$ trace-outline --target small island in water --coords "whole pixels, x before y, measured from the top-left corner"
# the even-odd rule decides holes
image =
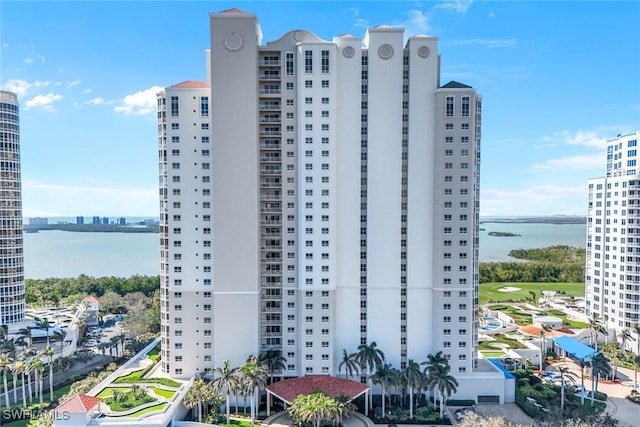
[[[521,235],[522,234],[516,233],[507,232],[495,231],[491,231],[487,233],[489,236],[506,237],[520,237]]]

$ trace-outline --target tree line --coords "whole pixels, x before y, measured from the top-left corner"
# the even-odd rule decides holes
[[[122,296],[139,291],[149,298],[159,289],[159,276],[149,276],[135,275],[127,278],[111,276],[98,278],[85,275],[81,275],[75,278],[25,279],[25,296],[27,304],[39,306],[51,304],[57,307],[61,303],[71,305],[80,301],[88,295],[93,295],[99,298],[109,291]]]
[[[559,245],[545,248],[531,249],[518,249],[509,251],[509,256],[528,262],[509,261],[505,262],[483,262],[479,264],[479,276],[480,283],[497,282],[584,282],[585,258],[585,249]]]

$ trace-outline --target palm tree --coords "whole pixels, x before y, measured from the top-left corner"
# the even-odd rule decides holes
[[[587,322],[587,328],[590,334],[590,345],[593,346],[595,342],[595,349],[598,350],[598,334],[606,334],[606,330],[600,319],[594,316]]]
[[[5,398],[5,404],[7,410],[10,406],[7,375],[11,368],[13,361],[8,355],[0,354],[0,371],[3,377],[3,387]]]
[[[580,359],[579,362],[581,371],[580,375],[581,381],[581,391],[582,389],[581,396],[581,404],[584,405],[584,397],[585,393],[584,380],[584,371],[585,367],[590,366],[590,362]]]
[[[25,365],[25,372],[27,376],[27,384],[29,396],[29,402],[31,403],[33,400],[33,392],[31,384],[31,374],[33,371],[33,366],[31,363],[33,357],[37,354],[35,349],[32,347],[28,347],[30,348],[25,349],[22,353],[23,360],[26,360]]]
[[[49,332],[50,330],[51,324],[48,320],[44,319],[40,319],[36,320],[36,327],[34,328],[44,330],[46,331],[47,347],[51,346],[50,345],[50,336]]]
[[[369,377],[369,388],[372,389],[371,376],[373,373],[376,366],[385,363],[385,356],[382,350],[378,349],[375,341],[373,341],[368,345],[362,344],[357,347],[358,352],[356,356],[356,360],[360,368],[360,372],[364,373],[365,369]],[[372,393],[369,393],[369,409],[373,409],[373,404]]]
[[[431,354],[427,355],[427,360],[421,363],[421,365],[426,365],[423,372],[425,377],[425,384],[427,391],[431,392],[432,388],[428,384],[431,373],[435,371],[439,366],[448,366],[448,362],[442,351],[440,351],[435,354]]]
[[[624,328],[619,332],[617,337],[619,341],[620,345],[620,347],[623,351],[627,349],[627,345],[633,338],[630,329],[626,328]]]
[[[61,329],[53,332],[53,335],[55,338],[60,340],[60,357],[64,356],[63,355],[64,343],[67,333],[65,330]]]
[[[593,390],[597,391],[600,377],[610,375],[612,370],[609,361],[602,353],[598,353],[592,358],[591,363],[592,389]]]
[[[268,371],[265,365],[260,364],[254,356],[250,356],[247,363],[240,368],[240,372],[250,391],[252,391],[251,396],[251,424],[255,424],[255,417],[257,402],[258,392],[266,387],[266,381],[268,377]]]
[[[420,388],[421,385],[424,380],[424,375],[420,369],[420,365],[412,359],[409,359],[407,366],[403,372],[404,378],[406,382],[408,388],[409,394],[409,413],[410,419],[413,419],[413,413],[414,407],[413,403],[414,391]]]
[[[385,363],[377,365],[375,373],[370,376],[371,381],[376,384],[380,384],[382,388],[382,417],[385,417],[386,413],[385,407],[386,395],[386,389],[390,382],[391,377],[392,373],[392,369],[391,365]]]
[[[26,390],[25,377],[26,365],[24,361],[19,360],[14,363],[14,372],[21,376],[21,382],[22,386],[20,387],[22,392],[22,399],[23,407],[25,408],[27,407],[26,398]],[[15,399],[17,404],[17,401],[14,394],[14,401]],[[14,379],[14,384],[18,384],[17,383]],[[14,391],[18,388],[14,387]]]
[[[292,420],[298,423],[310,423],[314,427],[320,427],[322,421],[326,419],[329,420],[335,420],[340,417],[340,404],[334,399],[321,392],[315,392],[310,394],[303,394],[294,399],[287,410]]]
[[[550,325],[543,324],[539,333],[540,339],[540,371],[544,371],[544,367],[546,352],[546,345],[545,338],[548,332],[550,332],[552,329]]]
[[[33,345],[32,336],[32,328],[28,327],[27,327],[19,330],[18,334],[23,338],[27,338],[28,340],[28,346],[29,346]]]
[[[230,425],[230,393],[233,389],[237,379],[237,370],[234,368],[230,368],[229,360],[225,360],[222,367],[218,367],[214,369],[214,373],[217,377],[212,382],[213,387],[220,392],[225,391],[226,397],[226,423]]]
[[[429,387],[437,390],[440,396],[440,418],[444,418],[444,413],[445,403],[451,395],[457,391],[458,381],[450,373],[450,367],[447,363],[446,365],[434,365],[437,367],[431,371],[428,381]]]
[[[638,389],[638,378],[637,380],[638,367],[640,364],[640,355],[635,355],[633,359],[634,367],[634,389],[637,393]]]
[[[353,375],[358,373],[358,365],[356,361],[357,353],[350,353],[352,354],[347,353],[346,349],[343,349],[343,357],[342,361],[339,365],[338,370],[339,374],[341,372],[343,365],[345,369],[345,376],[348,378],[355,376]]]
[[[194,380],[185,396],[184,401],[185,406],[190,409],[197,408],[197,418],[199,423],[203,422],[202,421],[202,409],[206,395],[207,391],[210,391],[210,388],[204,380],[200,376]]]
[[[561,378],[561,411],[564,412],[565,398],[565,378],[574,384],[576,375],[570,371],[568,367],[564,366],[558,366],[558,370],[560,374]]]
[[[53,356],[55,355],[55,351],[51,347],[47,347],[40,353],[44,356],[48,357],[49,361],[48,365],[49,367],[49,384],[50,402],[53,402],[53,390],[54,392],[53,383]]]
[[[267,367],[268,373],[268,381],[269,383],[273,382],[273,377],[275,373],[281,374],[286,368],[286,359],[282,355],[282,351],[278,349],[271,349],[263,352],[259,355],[258,360],[259,362]]]

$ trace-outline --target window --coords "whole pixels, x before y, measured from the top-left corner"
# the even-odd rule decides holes
[[[179,115],[179,108],[178,97],[176,96],[172,96],[171,99],[171,116],[174,117],[178,117]]]
[[[313,81],[311,80],[305,80],[305,88],[312,88],[313,86]]]
[[[329,72],[329,51],[327,50],[322,50],[321,55],[321,70],[322,74],[328,74]]]
[[[313,98],[309,97],[305,97],[305,104],[312,104],[313,100]]]
[[[329,88],[329,80],[322,80],[321,84],[322,86],[322,88]]]
[[[470,97],[468,96],[462,96],[461,101],[461,116],[464,117],[469,117],[470,113]]]
[[[323,97],[321,101],[323,105],[324,104],[329,104],[329,98],[327,97]]]
[[[446,97],[445,106],[445,116],[448,117],[454,117],[454,97],[452,96],[448,96]]]
[[[287,76],[291,76],[294,75],[294,56],[293,52],[286,52],[285,57],[285,72]]]
[[[289,90],[293,90],[294,86],[292,82],[287,82],[286,85],[286,89]],[[269,93],[278,93],[276,92],[266,92]]]
[[[305,73],[312,73],[313,71],[313,51],[309,50],[305,50]]]
[[[204,96],[200,97],[200,116],[204,117],[208,117],[209,115],[209,100],[208,96]]]

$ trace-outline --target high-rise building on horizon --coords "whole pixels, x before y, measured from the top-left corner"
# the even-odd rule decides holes
[[[440,59],[436,37],[417,35],[405,39],[404,29],[383,25],[367,29],[364,39],[346,34],[326,41],[305,30],[294,30],[264,45],[256,15],[234,9],[210,15],[211,34],[207,82],[185,81],[158,93],[158,131],[160,187],[162,370],[176,378],[189,378],[198,373],[209,374],[226,360],[238,367],[250,356],[273,350],[286,360],[280,376],[338,375],[344,349],[351,354],[360,345],[375,342],[391,365],[400,369],[442,350],[460,384],[457,396],[497,402],[514,399],[502,373],[486,360],[478,359],[478,236],[481,97],[474,88],[454,81],[440,86]]]
[[[23,230],[21,184],[20,143],[19,104],[17,95],[11,92],[0,90],[0,202],[0,325],[12,326],[24,321],[25,313],[24,258],[23,251]]]
[[[640,323],[640,168],[638,152],[638,142],[640,138],[640,130],[607,141],[605,176],[588,180],[588,205],[585,284],[586,282],[586,315],[600,319],[608,330],[618,332],[623,329],[631,329]]]

